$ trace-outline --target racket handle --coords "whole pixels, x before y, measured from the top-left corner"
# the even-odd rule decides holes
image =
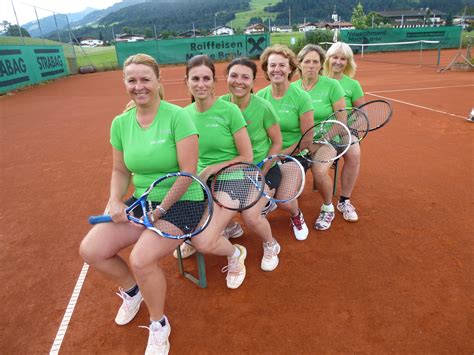
[[[101,215],[99,216],[90,216],[89,219],[89,224],[93,225],[101,223],[113,222],[112,217],[109,215]]]

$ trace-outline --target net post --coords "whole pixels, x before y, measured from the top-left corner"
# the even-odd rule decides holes
[[[439,68],[440,64],[441,48],[441,42],[438,42],[437,55],[437,65]]]

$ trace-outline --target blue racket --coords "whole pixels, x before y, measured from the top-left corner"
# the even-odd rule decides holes
[[[154,181],[142,196],[130,205],[125,211],[129,220],[150,230],[165,238],[178,239],[190,238],[202,232],[208,225],[212,217],[213,209],[212,196],[208,187],[198,178],[192,174],[182,172],[168,174]],[[88,219],[90,224],[113,222],[111,215],[103,215],[99,216],[92,216]]]

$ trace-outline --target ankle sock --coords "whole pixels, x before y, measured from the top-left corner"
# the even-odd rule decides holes
[[[156,330],[158,328],[165,327],[167,323],[166,324],[166,319],[164,315],[160,320],[151,320],[150,328],[153,328],[151,329]]]
[[[341,195],[339,199],[340,204],[341,203],[344,203],[345,201],[350,199],[350,197],[346,197]]]
[[[235,247],[235,250],[233,256],[232,254],[232,258],[236,258],[240,256],[241,253],[239,248]]]
[[[334,212],[334,206],[332,203],[328,205],[324,204],[322,205],[321,210],[321,211],[328,212]]]
[[[139,292],[139,288],[137,284],[134,285],[134,286],[129,289],[124,291],[128,296],[133,297]]]

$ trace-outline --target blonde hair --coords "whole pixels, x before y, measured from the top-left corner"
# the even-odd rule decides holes
[[[323,48],[318,45],[312,44],[307,44],[300,50],[297,56],[298,63],[301,64],[305,57],[305,56],[311,52],[317,52],[320,58],[320,63],[323,64],[325,61],[326,54]],[[302,72],[300,67],[298,65],[298,70],[300,74],[300,76],[302,76]],[[321,64],[321,68],[318,74],[321,74],[322,68]]]
[[[261,67],[264,73],[264,77],[268,80],[270,80],[267,73],[268,65],[268,59],[270,55],[275,54],[280,55],[289,60],[289,63],[291,71],[288,77],[290,81],[294,74],[298,69],[298,64],[295,53],[291,49],[284,45],[278,44],[274,45],[266,48],[263,52],[260,57]]]
[[[123,66],[124,70],[128,65],[133,64],[140,64],[145,65],[151,68],[155,74],[158,80],[160,79],[160,69],[158,64],[156,60],[151,56],[143,53],[139,53],[134,55],[129,56],[124,62]],[[136,107],[136,103],[132,100],[127,103],[124,112]],[[160,99],[164,99],[164,90],[163,85],[160,84],[159,89],[159,95]]]
[[[344,74],[352,78],[356,72],[357,66],[354,60],[354,55],[352,50],[348,44],[341,42],[336,42],[327,50],[326,55],[326,59],[323,66],[323,75],[331,77],[332,74],[329,62],[330,58],[335,55],[339,53],[343,55],[347,60],[347,64],[344,70]]]

